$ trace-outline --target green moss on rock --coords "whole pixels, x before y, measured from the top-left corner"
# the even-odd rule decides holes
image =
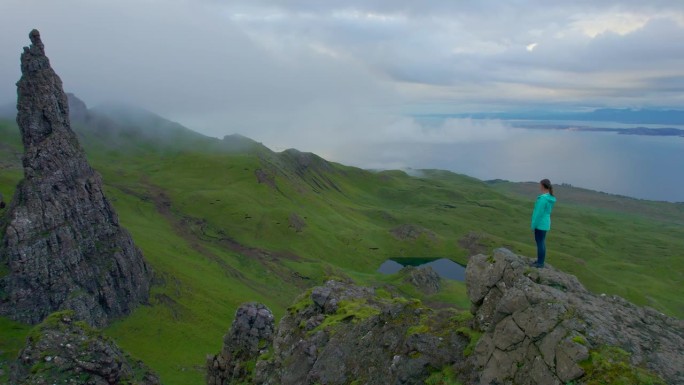
[[[456,378],[456,374],[451,366],[446,366],[442,370],[434,372],[425,380],[425,385],[462,385]]]
[[[612,346],[602,346],[597,349],[591,350],[589,359],[580,364],[586,373],[583,382],[587,385],[599,385],[608,384],[631,385],[666,385],[666,382],[660,377],[647,369],[635,366],[630,363],[630,354],[622,349]]]

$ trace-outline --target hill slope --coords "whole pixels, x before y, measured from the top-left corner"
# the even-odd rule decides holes
[[[239,305],[247,300],[267,304],[279,319],[300,290],[320,284],[330,277],[348,277],[363,285],[397,285],[408,294],[438,306],[469,306],[463,283],[448,281],[437,295],[423,296],[394,276],[382,276],[375,272],[385,259],[400,257],[445,257],[464,264],[472,252],[504,246],[523,255],[535,254],[528,223],[534,194],[523,196],[472,178],[444,171],[426,170],[419,179],[398,171],[372,172],[328,162],[314,155],[291,150],[279,154],[243,137],[210,138],[176,127],[171,136],[161,129],[149,129],[148,125],[165,126],[163,119],[124,119],[90,110],[91,118],[73,124],[92,166],[102,174],[107,195],[156,273],[150,303],[105,330],[120,346],[147,363],[166,384],[202,384],[204,355],[219,350],[221,338]],[[638,304],[647,305],[680,318],[684,316],[684,300],[677,294],[683,291],[684,232],[680,217],[610,209],[598,210],[580,202],[567,205],[561,193],[554,215],[554,228],[548,236],[549,264],[575,275],[592,291],[618,294]],[[22,173],[17,155],[21,151],[17,126],[4,120],[0,124],[0,192],[10,197]],[[14,338],[0,338],[0,350],[14,355],[23,327],[12,324],[1,333],[14,332]],[[644,202],[645,211],[672,212],[681,208],[673,204]],[[407,225],[426,230],[415,237],[399,237],[392,230]]]

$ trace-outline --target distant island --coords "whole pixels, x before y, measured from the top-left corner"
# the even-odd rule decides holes
[[[513,122],[512,126],[517,128],[534,129],[548,129],[592,132],[612,132],[623,135],[661,136],[665,136],[684,137],[684,130],[676,128],[651,128],[645,127],[623,128],[597,127],[582,126],[567,124],[559,124],[543,125]]]
[[[460,118],[483,119],[518,120],[574,121],[599,122],[610,122],[630,124],[636,124],[681,125],[684,120],[684,110],[662,109],[615,109],[605,108],[591,111],[578,112],[564,111],[549,111],[542,109],[538,109],[526,111],[510,112],[484,112],[472,113],[420,114],[412,115],[416,117],[441,118]]]

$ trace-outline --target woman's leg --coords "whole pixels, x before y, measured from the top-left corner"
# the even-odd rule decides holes
[[[547,231],[535,229],[534,231],[535,239],[537,246],[537,265],[542,266],[544,265],[546,252],[545,239]]]

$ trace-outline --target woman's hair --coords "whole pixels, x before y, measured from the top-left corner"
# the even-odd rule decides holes
[[[540,182],[540,183],[545,189],[549,190],[549,192],[552,196],[554,195],[553,191],[553,187],[549,179],[542,179]]]

